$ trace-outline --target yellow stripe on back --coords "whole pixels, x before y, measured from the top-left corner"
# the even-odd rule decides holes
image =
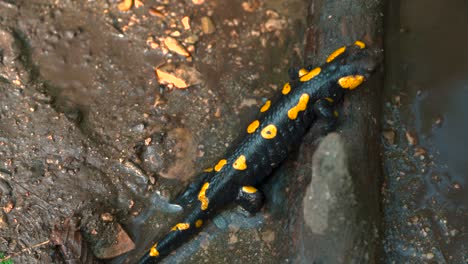
[[[269,100],[268,99],[262,107],[261,106],[260,112],[265,112],[269,109],[271,105],[271,101]]]
[[[247,169],[246,158],[244,155],[240,155],[237,159],[232,165],[234,169],[239,170],[243,170]]]
[[[305,75],[300,78],[300,79],[301,82],[305,82],[310,80],[315,77],[319,74],[320,74],[321,70],[321,69],[322,68],[318,67],[316,68],[315,68],[309,72]]]
[[[258,191],[255,187],[251,186],[243,186],[242,189],[243,192],[248,193],[250,194],[255,193]]]
[[[285,83],[283,87],[282,92],[283,95],[287,95],[291,90],[291,87],[289,82],[288,82],[286,83]]]
[[[254,120],[247,128],[247,133],[252,134],[250,133],[254,133],[259,126],[260,124],[259,120]]]
[[[332,53],[329,56],[326,61],[328,63],[332,61],[338,56],[344,52],[345,52],[346,48],[345,46],[342,47],[336,50]]]
[[[352,90],[359,86],[365,79],[365,77],[361,75],[349,75],[351,76],[346,76],[341,78],[338,80],[338,84],[344,89],[348,89]]]
[[[262,129],[261,134],[262,137],[266,139],[274,139],[272,138],[276,137],[277,131],[276,125],[270,124],[268,125]]]
[[[198,195],[198,199],[201,203],[201,210],[206,210],[208,208],[209,200],[206,196],[206,190],[208,189],[209,185],[209,184],[207,181],[202,187]]]
[[[354,44],[362,49],[364,49],[366,46],[364,42],[357,40]]]
[[[220,160],[215,166],[214,169],[216,172],[220,171],[227,162],[227,160],[225,159]]]
[[[157,243],[152,247],[151,248],[149,254],[151,257],[155,257],[159,256],[160,253],[159,252],[157,249],[157,247],[158,243]]]
[[[187,229],[190,228],[190,224],[188,223],[179,223],[175,225],[171,230],[171,231],[175,231],[177,230],[182,231]]]

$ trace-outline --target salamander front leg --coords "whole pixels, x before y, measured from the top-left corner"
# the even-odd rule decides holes
[[[323,128],[324,129],[324,133],[327,133],[333,130],[334,130],[335,126],[336,126],[339,114],[335,109],[333,103],[333,99],[329,98],[324,98],[326,99],[321,99],[316,102],[314,106],[314,111],[319,117],[324,119],[327,123],[326,124]]]
[[[189,204],[190,204],[195,200],[197,199],[197,195],[200,190],[201,186],[215,173],[210,169],[206,169],[202,174],[198,175],[195,181],[188,185],[184,192],[176,199],[173,203],[177,204],[183,207],[185,207]]]
[[[299,68],[295,67],[291,67],[288,69],[288,73],[290,81],[295,81],[299,80]]]
[[[264,195],[259,190],[254,187],[250,186],[244,186],[242,187],[241,187],[238,193],[237,200],[236,200],[239,206],[240,205],[244,210],[253,215],[259,211],[263,205]]]

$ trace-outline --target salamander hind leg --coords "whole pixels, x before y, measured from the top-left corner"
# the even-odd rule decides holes
[[[326,121],[326,125],[323,128],[325,134],[330,132],[335,129],[337,122],[339,114],[337,110],[335,109],[333,99],[329,98],[325,98],[317,101],[314,105],[314,111],[317,115],[318,117],[323,119]]]
[[[264,197],[263,193],[254,187],[250,186],[242,186],[239,190],[238,195],[236,201],[239,206],[252,215],[256,213],[260,210],[263,205]]]

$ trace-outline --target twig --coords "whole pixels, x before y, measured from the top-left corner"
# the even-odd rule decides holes
[[[46,241],[41,242],[37,244],[35,244],[29,247],[23,249],[18,252],[13,253],[9,255],[4,258],[0,259],[0,261],[4,261],[21,254],[22,253],[26,251],[29,251],[35,248],[45,245],[49,244],[51,242],[50,240],[46,240]]]

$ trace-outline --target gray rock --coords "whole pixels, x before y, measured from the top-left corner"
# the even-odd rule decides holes
[[[302,261],[311,260],[318,263],[369,263],[369,249],[367,245],[372,243],[375,238],[376,229],[366,221],[367,215],[360,213],[361,202],[357,202],[356,187],[350,172],[349,151],[342,136],[336,133],[331,133],[323,139],[312,158],[312,180],[303,199],[303,213],[305,230],[304,241],[306,258]]]

